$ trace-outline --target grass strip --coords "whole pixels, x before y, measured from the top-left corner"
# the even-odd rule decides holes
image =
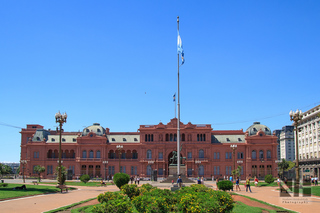
[[[13,190],[13,188],[22,186],[22,184],[15,184],[7,183],[9,184],[5,187],[0,187],[0,200],[3,200],[17,198],[31,196],[43,194],[60,192],[61,190],[57,188],[54,186],[47,186],[35,185],[31,185],[25,184],[27,190]],[[68,186],[68,189],[76,189],[72,187],[69,188]]]
[[[278,210],[286,211],[292,213],[299,213],[297,212],[283,208],[279,206],[274,205],[260,200],[247,196],[246,195],[236,194],[237,195],[242,196],[251,200],[256,201],[263,204],[276,208],[280,209]],[[235,194],[234,192],[233,194]]]
[[[71,204],[71,205],[66,206],[62,207],[52,210],[44,212],[45,213],[54,213],[67,210],[73,207],[81,204],[84,203],[88,202],[92,200],[97,199],[97,197],[93,197],[95,198],[91,198],[86,200]]]
[[[240,201],[236,201],[234,208],[233,208],[232,212],[239,213],[249,213],[247,212],[254,213],[260,213],[263,211],[261,210],[267,211],[271,213],[276,213],[276,211],[275,210],[271,210],[263,208],[250,206],[245,204]]]

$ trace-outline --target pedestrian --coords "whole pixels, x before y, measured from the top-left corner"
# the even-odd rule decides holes
[[[315,184],[314,183],[314,179],[312,175],[311,177],[311,185]]]
[[[139,184],[140,178],[138,174],[137,178],[137,182],[139,186]]]
[[[204,184],[204,179],[205,178],[201,177],[201,184]]]
[[[315,183],[315,186],[318,186],[318,177],[316,175],[314,179]]]
[[[255,175],[254,183],[256,188],[258,185],[259,180],[258,179]]]
[[[182,184],[182,180],[180,176],[179,176],[177,180],[178,187],[181,188]]]
[[[280,188],[280,183],[281,181],[279,176],[278,175],[277,182],[277,183]]]
[[[133,184],[133,179],[134,179],[132,175],[130,179],[131,180],[131,184]]]
[[[199,177],[198,176],[197,183],[200,184],[201,184],[201,181]]]
[[[239,185],[240,181],[239,177],[237,177],[236,182],[236,192],[238,188],[239,190],[240,192],[241,190]]]
[[[136,175],[134,179],[136,185],[137,182],[137,177]]]
[[[230,175],[229,179],[232,183],[233,186],[233,177],[234,176]],[[230,190],[233,191],[233,188]]]
[[[247,177],[246,182],[246,192],[248,192],[248,188],[252,194],[252,192],[250,186],[250,177],[251,176]]]
[[[172,187],[174,184],[174,180],[172,178]]]

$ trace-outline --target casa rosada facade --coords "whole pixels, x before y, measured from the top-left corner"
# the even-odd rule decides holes
[[[156,125],[141,125],[137,132],[110,132],[109,128],[104,128],[97,123],[85,128],[82,132],[62,132],[61,138],[62,144],[62,164],[67,170],[69,179],[77,179],[83,174],[88,174],[92,177],[106,178],[120,171],[132,175],[140,175],[140,177],[149,177],[156,172],[158,177],[167,177],[171,172],[173,151],[177,151],[177,118],[173,118],[168,124],[160,123]],[[229,176],[234,168],[241,166],[241,178],[251,175],[252,176],[263,177],[268,174],[277,175],[277,137],[273,135],[268,127],[256,122],[245,131],[241,130],[213,130],[210,124],[194,124],[190,123],[185,124],[180,123],[180,136],[182,164],[184,175],[190,177],[202,176],[206,177]],[[43,178],[55,178],[55,170],[58,166],[60,130],[45,130],[43,126],[28,124],[27,128],[21,129],[21,162],[25,162],[22,166],[20,172],[27,176],[35,176],[34,167],[38,165],[44,166],[46,171],[42,174]],[[232,145],[237,145],[235,149],[231,149]]]

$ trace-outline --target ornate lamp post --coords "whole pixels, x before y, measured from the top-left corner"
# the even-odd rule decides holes
[[[300,111],[298,110],[295,112],[294,112],[291,110],[289,114],[290,116],[290,120],[294,122],[294,125],[296,130],[295,141],[296,139],[295,143],[296,151],[296,186],[299,186],[300,184],[300,182],[299,177],[300,179],[299,172],[299,155],[298,138],[298,125],[303,116],[302,114],[303,114],[301,110]]]
[[[121,163],[121,153],[123,149],[123,146],[121,145],[117,145],[116,147],[119,153],[119,171],[120,173]]]
[[[59,176],[58,183],[60,185],[62,185],[61,172],[61,143],[62,127],[63,123],[66,123],[67,118],[67,114],[65,112],[62,116],[60,113],[60,110],[59,112],[55,114],[56,123],[59,123],[60,132],[59,133],[60,136],[59,141],[59,162],[58,160],[59,164],[59,174],[58,178]]]
[[[234,167],[234,171],[235,169],[235,150],[237,149],[237,145],[233,144],[231,145],[230,146],[231,150],[232,148],[233,155]]]
[[[23,177],[23,183],[25,183],[25,175],[24,174],[25,164],[27,164],[27,160],[21,160],[22,167]]]
[[[105,165],[104,168],[105,166],[104,179],[105,181],[106,179],[106,164],[108,164],[108,161],[105,161],[101,162]]]

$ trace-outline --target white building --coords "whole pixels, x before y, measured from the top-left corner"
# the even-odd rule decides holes
[[[319,105],[303,113],[303,117],[298,126],[298,130],[299,130],[298,134],[299,152],[299,164],[302,171],[302,174],[306,179],[312,176],[319,175],[320,161],[320,117],[319,119],[320,111],[320,105]]]
[[[291,161],[295,160],[295,151],[294,132],[294,126],[284,126],[280,134],[280,155],[281,155],[280,159],[284,159],[287,161]]]

